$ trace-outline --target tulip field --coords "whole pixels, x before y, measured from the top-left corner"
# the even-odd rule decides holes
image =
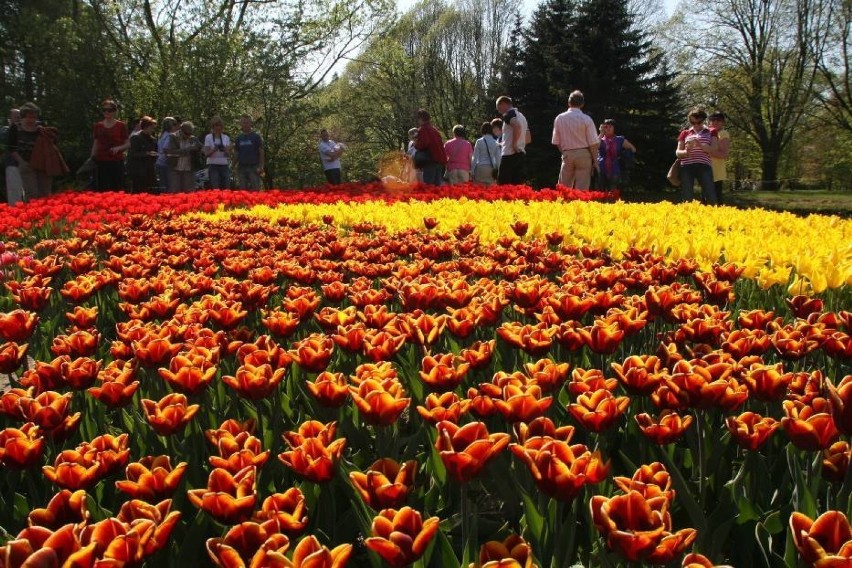
[[[852,339],[852,220],[689,204],[626,204],[614,193],[479,186],[387,188],[378,184],[264,192],[214,191],[162,196],[66,193],[14,207],[0,205],[0,568],[117,566],[542,568],[641,566],[852,567]]]

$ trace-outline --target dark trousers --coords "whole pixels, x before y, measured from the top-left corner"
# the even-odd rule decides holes
[[[96,161],[95,178],[95,189],[98,191],[118,191],[124,189],[124,163],[121,161]]]
[[[158,189],[156,183],[156,177],[153,170],[141,176],[131,176],[132,192],[137,193],[147,192],[154,193],[158,193]]]
[[[515,185],[523,183],[525,154],[521,152],[518,153],[502,156],[498,173],[498,184],[502,185],[507,184]]]
[[[340,185],[342,181],[341,168],[332,168],[330,169],[325,169],[324,173],[327,180],[328,184],[333,185]]]
[[[715,181],[714,183],[716,194],[718,204],[722,204],[723,202],[722,196],[724,181]]]
[[[423,183],[430,185],[438,186],[442,185],[444,168],[441,164],[431,162],[422,168],[423,179]]]
[[[226,164],[208,164],[208,175],[209,187],[212,189],[230,189],[230,167]]]

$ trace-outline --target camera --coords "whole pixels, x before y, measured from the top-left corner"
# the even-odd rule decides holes
[[[221,143],[219,143],[215,145],[215,148],[219,151],[224,152],[225,150],[225,148],[223,144]]]

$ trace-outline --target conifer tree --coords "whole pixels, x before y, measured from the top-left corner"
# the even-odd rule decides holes
[[[528,149],[528,175],[535,186],[553,186],[558,175],[559,155],[550,143],[553,119],[566,109],[568,95],[575,89],[583,90],[586,100],[585,112],[598,124],[606,118],[615,118],[620,132],[637,146],[637,163],[632,182],[657,190],[663,183],[665,171],[673,158],[678,119],[677,92],[664,55],[636,25],[636,16],[630,12],[627,0],[547,0],[534,13],[525,39],[522,59],[518,106],[530,121],[534,142]]]

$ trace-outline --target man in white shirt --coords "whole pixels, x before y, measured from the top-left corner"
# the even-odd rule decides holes
[[[344,145],[331,140],[326,129],[320,130],[320,141],[318,147],[325,175],[327,180],[330,185],[339,185],[342,181],[340,157],[344,150]]]
[[[566,186],[585,190],[589,189],[591,182],[591,173],[593,167],[597,168],[597,157],[599,142],[598,134],[593,120],[581,110],[584,105],[584,97],[581,91],[576,90],[569,95],[568,105],[569,109],[555,118],[553,130],[552,142],[559,150],[562,155],[562,162],[559,178],[559,183]]]
[[[507,96],[500,96],[496,102],[496,108],[502,116],[503,125],[502,136],[501,157],[498,175],[498,184],[523,184],[523,172],[525,157],[525,148],[528,141],[528,126],[526,118],[513,105],[512,99]]]

